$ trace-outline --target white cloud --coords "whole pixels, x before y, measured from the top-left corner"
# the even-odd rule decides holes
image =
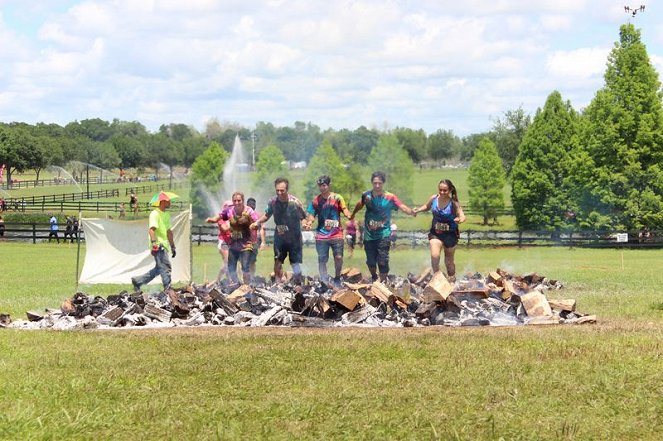
[[[63,0],[58,0],[58,9],[26,7],[22,2],[10,2],[23,18],[33,15],[34,30],[21,29],[22,20],[7,21],[6,15],[0,15],[0,98],[0,120],[19,119],[34,123],[37,117],[60,123],[91,117],[137,119],[154,129],[164,122],[181,122],[199,125],[211,116],[250,125],[260,120],[289,125],[296,120],[311,121],[323,127],[381,126],[385,121],[401,126],[454,129],[459,134],[487,129],[491,124],[489,117],[522,105],[530,112],[543,105],[548,94],[555,89],[579,103],[587,103],[600,83],[610,45],[618,38],[618,24],[624,21],[623,7],[610,1],[546,0],[541,2],[472,0],[452,6],[444,2],[411,2],[404,0],[342,0],[337,2],[206,0],[82,0],[67,9]],[[661,69],[663,30],[656,22],[642,31],[653,63]],[[654,20],[648,9],[643,19]]]
[[[573,77],[585,79],[591,77],[602,74],[605,70],[606,63],[610,48],[602,47],[595,47],[593,48],[581,48],[570,51],[556,51],[549,55],[546,64],[547,70],[554,75],[565,77]]]

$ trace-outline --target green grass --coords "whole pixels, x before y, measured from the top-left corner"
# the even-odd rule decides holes
[[[623,270],[620,251],[552,248],[512,249],[458,249],[458,272],[491,270],[498,266],[519,273],[534,271],[565,282],[566,288],[548,296],[578,299],[579,310],[599,315],[599,325],[512,328],[338,329],[313,330],[270,328],[257,329],[215,328],[127,331],[65,332],[0,330],[0,386],[4,396],[0,404],[0,439],[516,439],[633,439],[660,439],[663,424],[663,313],[660,306],[663,282],[662,251],[625,250]],[[57,305],[74,291],[75,247],[67,245],[1,243],[0,310],[20,317],[25,310]],[[393,272],[420,271],[428,262],[426,249],[396,250],[392,255]],[[194,246],[194,279],[201,280],[204,267],[216,272],[219,257],[213,245]],[[117,293],[122,286],[85,287],[89,294]],[[259,272],[268,272],[271,260],[269,251],[259,259]],[[308,248],[305,255],[306,270],[315,271],[314,251]],[[362,249],[348,263],[364,267]]]

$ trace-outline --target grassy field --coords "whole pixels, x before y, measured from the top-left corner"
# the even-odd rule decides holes
[[[599,315],[599,325],[507,328],[334,329],[314,330],[269,328],[259,329],[211,328],[152,331],[61,332],[0,331],[0,384],[4,399],[0,404],[0,439],[504,439],[575,439],[656,440],[663,431],[663,251],[625,250],[623,270],[620,251],[549,248],[458,250],[458,272],[491,270],[499,266],[518,273],[535,272],[564,281],[566,288],[549,296],[578,299],[579,310]],[[22,316],[25,310],[56,306],[74,291],[75,246],[64,245],[0,243],[0,311]],[[395,251],[392,256],[393,272],[418,271],[427,264],[427,251],[423,249]],[[194,279],[201,281],[206,263],[209,272],[217,270],[218,255],[212,246],[194,247]],[[90,294],[119,292],[120,286],[82,287]],[[269,270],[269,252],[258,262],[261,273]],[[308,272],[316,264],[310,248],[305,255]],[[349,264],[362,265],[363,253],[360,249]]]

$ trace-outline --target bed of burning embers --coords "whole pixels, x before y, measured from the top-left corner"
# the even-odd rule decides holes
[[[298,285],[290,281],[276,283],[260,278],[250,285],[224,283],[187,286],[153,293],[124,291],[104,298],[79,292],[64,301],[60,308],[47,308],[43,313],[28,311],[26,320],[12,320],[8,314],[0,314],[0,327],[19,329],[53,329],[57,330],[109,328],[204,326],[246,326],[332,327],[346,326],[385,327],[460,326],[493,326],[596,323],[596,316],[578,313],[574,299],[552,300],[545,293],[562,289],[562,283],[536,274],[515,275],[499,269],[486,275],[469,274],[452,283],[440,272],[434,273],[429,269],[418,275],[392,276],[385,282],[366,282],[359,270],[352,268],[343,271],[341,287],[331,287],[314,278],[305,277]]]

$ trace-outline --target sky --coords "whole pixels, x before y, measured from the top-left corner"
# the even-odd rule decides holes
[[[405,127],[433,132],[441,128],[462,136],[487,130],[506,112],[521,107],[532,115],[555,89],[577,109],[585,108],[602,85],[608,54],[619,37],[619,25],[630,21],[641,30],[652,63],[659,73],[663,71],[663,2],[630,3],[602,0],[466,0],[462,2],[439,0],[306,0],[106,0],[0,0],[0,122],[61,123],[93,118],[142,122],[152,132],[162,124],[183,123],[203,131],[210,118],[251,128],[260,121],[291,127],[295,121],[311,122],[325,129],[354,129],[362,125],[382,129]],[[646,5],[645,11],[633,17],[623,11],[625,5],[635,7]]]

